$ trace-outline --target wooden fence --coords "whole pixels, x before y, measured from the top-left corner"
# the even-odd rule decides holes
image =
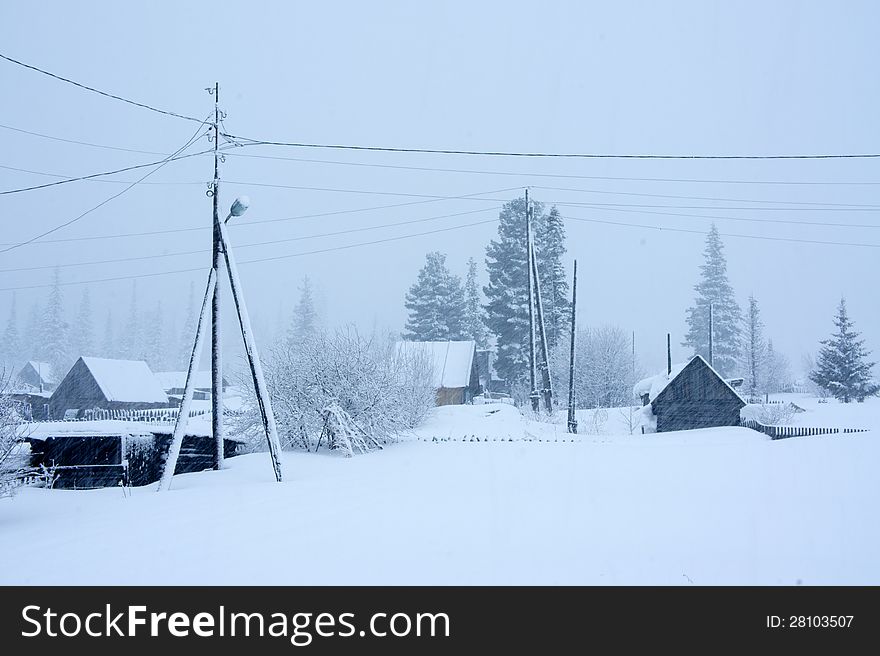
[[[793,426],[774,426],[762,424],[754,420],[742,420],[740,425],[761,432],[769,436],[774,440],[795,437],[811,436],[831,434],[845,434],[866,432],[870,429],[850,428],[828,428]]]
[[[76,419],[70,419],[65,421],[117,420],[169,424],[174,423],[180,413],[180,408],[159,408],[157,409],[117,409],[113,410],[103,409],[88,409],[83,412],[83,417]],[[189,411],[189,418],[210,414],[210,409],[194,409]]]

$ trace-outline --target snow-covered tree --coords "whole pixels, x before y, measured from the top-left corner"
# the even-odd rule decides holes
[[[484,311],[477,279],[477,263],[472,257],[468,259],[468,268],[464,290],[465,299],[464,304],[462,337],[475,341],[478,348],[482,349],[488,347],[488,336],[485,325]]]
[[[633,389],[637,373],[636,364],[633,360],[631,335],[618,326],[608,325],[593,329],[588,328],[578,331],[575,382],[575,390],[578,406],[584,408],[601,408],[631,406],[633,401]],[[557,381],[563,382],[563,377],[557,377]]]
[[[112,311],[108,309],[107,318],[105,324],[104,333],[101,345],[101,356],[107,358],[114,358],[117,354],[117,349],[114,330]]]
[[[304,276],[299,289],[300,297],[294,309],[291,324],[287,334],[288,340],[297,343],[309,339],[314,336],[318,329],[318,318],[311,283],[309,276]]]
[[[785,390],[791,383],[791,372],[789,360],[783,353],[775,349],[772,340],[768,340],[764,361],[764,390],[769,393],[777,393]]]
[[[70,343],[70,333],[69,326],[64,317],[63,297],[61,290],[59,269],[55,268],[53,279],[53,283],[49,293],[47,303],[44,311],[40,334],[44,358],[52,367],[56,375],[63,375],[72,363]]]
[[[144,358],[152,371],[163,371],[166,367],[164,332],[164,317],[161,299],[155,309],[144,321],[144,331],[143,329],[144,341],[143,348]]]
[[[694,288],[697,293],[694,306],[687,310],[688,331],[683,345],[692,347],[695,353],[709,360],[709,307],[713,305],[713,366],[723,376],[733,376],[737,372],[741,349],[741,336],[742,314],[727,276],[727,265],[720,236],[714,223],[707,236],[704,252],[705,262],[700,268],[701,280]]]
[[[188,367],[195,339],[196,330],[199,310],[196,305],[195,290],[194,283],[190,282],[187,305],[185,311],[183,329],[179,336],[176,357],[176,366],[181,369],[185,369]]]
[[[73,359],[83,356],[94,355],[95,346],[93,313],[91,303],[89,290],[87,286],[82,293],[80,304],[75,321],[71,330],[71,354]]]
[[[350,455],[375,449],[418,424],[434,404],[435,394],[431,364],[425,358],[401,351],[390,337],[360,335],[353,327],[330,332],[318,328],[312,338],[296,343],[284,340],[271,350],[265,365],[266,379],[282,441],[289,448],[314,450],[322,446]],[[261,446],[262,425],[258,413],[255,409],[244,417],[240,429]]]
[[[139,306],[137,291],[137,284],[134,280],[132,287],[132,294],[130,304],[128,317],[125,323],[123,334],[119,341],[119,349],[120,357],[127,359],[139,360],[144,358],[142,319]]]
[[[31,306],[24,332],[21,339],[21,345],[24,355],[24,360],[45,360],[45,349],[42,340],[42,325],[44,310],[38,301],[34,301]]]
[[[483,289],[486,299],[486,324],[489,332],[496,337],[497,351],[495,365],[500,377],[506,379],[514,388],[528,378],[529,336],[529,319],[525,199],[518,198],[504,204],[499,215],[498,238],[490,242],[485,251],[489,282]],[[566,332],[566,320],[569,304],[567,297],[568,288],[561,262],[565,250],[562,220],[555,208],[545,215],[543,203],[532,200],[532,226],[547,329],[548,343],[552,346],[561,342]]]
[[[0,367],[0,498],[12,496],[25,480],[46,485],[51,482],[52,473],[43,468],[38,470],[30,467],[28,455],[30,451],[20,442],[21,438],[27,436],[22,434],[22,424],[27,418],[20,403],[13,399],[10,393],[12,378],[10,371]]]
[[[563,341],[569,330],[570,314],[569,285],[562,259],[566,251],[564,222],[558,210],[554,205],[550,212],[535,219],[535,248],[541,289],[548,343],[551,349]]]
[[[436,251],[426,254],[426,263],[419,272],[417,280],[407,293],[405,305],[409,313],[404,336],[406,340],[419,341],[459,340],[463,337],[464,293],[460,279],[451,273],[447,267],[445,254]]]
[[[746,319],[744,346],[745,382],[744,388],[749,398],[757,398],[761,391],[765,389],[766,360],[767,348],[764,340],[763,331],[764,325],[761,319],[758,303],[754,295],[750,295]]]
[[[21,344],[18,329],[18,323],[16,311],[16,296],[13,292],[9,315],[0,346],[0,369],[4,366],[14,369],[16,364],[23,360],[21,350]]]
[[[866,359],[871,354],[864,346],[864,340],[859,339],[860,333],[854,330],[854,323],[848,316],[845,299],[841,298],[834,322],[837,329],[829,339],[822,340],[816,368],[810,375],[811,380],[845,403],[855,400],[860,402],[878,392],[878,385],[872,381],[871,370],[874,364]]]

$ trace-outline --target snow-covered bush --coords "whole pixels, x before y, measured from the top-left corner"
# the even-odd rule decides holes
[[[19,427],[24,420],[23,414],[19,405],[9,393],[11,377],[5,370],[0,370],[0,497],[12,496],[20,485],[35,483],[50,484],[54,474],[44,469],[37,470],[29,466],[29,449],[27,444],[22,443]]]
[[[349,455],[379,448],[400,433],[416,426],[433,406],[435,398],[431,365],[423,354],[400,352],[390,336],[363,336],[353,327],[332,332],[320,331],[298,343],[287,341],[273,348],[265,360],[264,371],[281,439],[287,448],[315,450],[322,445]],[[258,411],[244,413],[239,429],[256,446],[262,446],[264,437]]]
[[[785,425],[790,423],[792,418],[795,413],[795,409],[793,405],[789,403],[775,403],[771,404],[762,404],[757,416],[757,421],[765,425]]]

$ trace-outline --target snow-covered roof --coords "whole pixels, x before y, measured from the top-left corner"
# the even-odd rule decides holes
[[[460,388],[469,387],[475,349],[475,343],[472,339],[467,341],[444,341],[428,342],[406,341],[397,343],[399,350],[404,353],[424,353],[433,367],[434,384],[435,388]]]
[[[144,361],[122,360],[87,357],[83,356],[81,360],[89,370],[108,401],[122,402],[167,403],[168,397],[158,380]]]
[[[44,383],[53,384],[58,382],[57,378],[54,373],[53,366],[49,363],[37,361],[28,361],[24,367],[30,366],[40,377]]]
[[[163,389],[167,391],[171,389],[183,389],[186,383],[187,371],[167,371],[165,372],[156,372],[155,375]],[[197,371],[194,375],[194,389],[210,389],[212,386],[211,372],[207,370],[205,371]]]
[[[731,391],[735,395],[742,400],[744,404],[746,403],[730,383],[726,380],[700,355],[696,355],[690,360],[684,363],[679,363],[673,366],[670,374],[664,373],[640,380],[634,387],[633,391],[636,396],[640,397],[647,393],[649,402],[653,402],[656,397],[680,374],[683,369],[697,359],[701,360]]]
[[[51,437],[73,436],[86,437],[111,437],[125,435],[171,434],[173,430],[173,425],[166,423],[153,423],[118,420],[92,420],[90,421],[56,421],[28,423],[19,425],[17,431],[20,438],[25,439],[45,440]],[[202,417],[188,419],[185,433],[189,436],[201,436],[206,437],[211,435],[211,425],[209,420]],[[226,439],[237,439],[228,435]]]

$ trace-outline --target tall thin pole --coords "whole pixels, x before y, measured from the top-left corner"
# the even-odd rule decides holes
[[[252,376],[255,391],[267,440],[270,455],[275,476],[278,482],[282,482],[282,474],[280,458],[281,449],[273,410],[255,340],[238,274],[236,262],[225,225],[220,223],[221,238],[233,299],[238,316],[246,353]]]
[[[188,420],[194,390],[195,378],[201,356],[206,322],[207,306],[216,288],[216,270],[212,268],[209,273],[205,295],[200,310],[195,339],[189,363],[183,396],[174,428],[158,490],[163,491],[169,489],[179,456]]]
[[[526,187],[525,192],[526,249],[527,257],[527,272],[528,282],[527,286],[529,322],[529,348],[530,398],[533,411],[537,412],[539,405],[539,395],[536,388],[535,336],[533,297],[532,263],[531,234],[531,208],[529,200],[529,191]]]
[[[224,445],[223,416],[222,362],[221,301],[220,270],[223,265],[222,258],[222,240],[220,231],[219,190],[219,83],[215,83],[213,93],[215,100],[215,119],[213,123],[214,153],[214,174],[212,190],[213,210],[213,235],[212,264],[217,282],[213,290],[212,307],[212,354],[211,363],[212,385],[212,430],[215,441],[215,469],[221,469],[223,465]]]
[[[567,420],[568,432],[573,434],[577,434],[576,406],[574,376],[575,372],[576,342],[576,310],[577,288],[577,262],[575,259],[574,266],[572,293],[570,339],[570,357],[569,380],[568,407],[568,416]]]
[[[667,375],[671,374],[672,365],[671,352],[671,334],[667,332]]]
[[[714,304],[710,302],[709,307],[708,338],[708,358],[710,366],[714,366],[714,362],[713,325],[713,314]]]
[[[541,372],[541,395],[544,401],[545,409],[548,414],[552,413],[552,386],[549,367],[549,350],[547,341],[539,276],[537,266],[537,259],[535,253],[534,244],[530,244],[532,267],[532,274],[534,279],[535,303],[537,318],[537,329],[541,352],[540,368]]]

